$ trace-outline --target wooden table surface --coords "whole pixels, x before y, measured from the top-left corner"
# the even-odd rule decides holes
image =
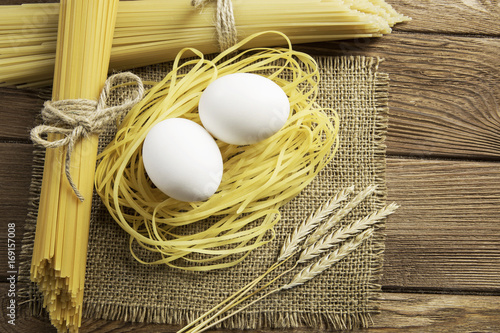
[[[500,2],[496,0],[437,0],[431,1],[387,0],[400,12],[412,17],[414,21],[396,26],[392,34],[382,38],[322,43],[300,46],[300,50],[322,55],[365,55],[385,58],[379,69],[390,74],[390,116],[387,140],[387,173],[388,201],[397,201],[402,207],[387,220],[383,289],[379,301],[381,313],[374,317],[372,328],[359,331],[369,332],[500,332],[500,44]],[[7,325],[6,308],[8,300],[7,237],[8,223],[15,223],[17,245],[21,239],[27,207],[30,178],[32,145],[28,137],[28,132],[43,103],[39,91],[0,88],[0,254],[1,332],[55,332],[48,322],[18,312],[15,326]],[[174,332],[176,327],[157,325],[85,320],[81,332]],[[20,0],[2,0],[0,4],[27,2]],[[313,332],[306,329],[296,329],[289,332]]]

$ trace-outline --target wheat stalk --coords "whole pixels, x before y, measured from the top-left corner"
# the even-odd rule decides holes
[[[308,237],[304,245],[306,247],[314,243],[320,239],[342,219],[361,203],[364,199],[375,191],[377,187],[376,185],[370,185],[356,195],[349,203],[339,210],[339,211],[323,224],[318,227],[315,232]]]
[[[341,203],[347,199],[349,195],[353,192],[354,186],[342,190],[337,193],[329,200],[321,206],[298,226],[289,237],[288,236],[282,247],[278,261],[278,262],[287,258],[293,254],[299,249],[299,245],[310,232],[329,215],[342,204]]]
[[[337,262],[344,258],[351,253],[363,243],[367,239],[373,235],[373,228],[370,228],[363,231],[350,241],[345,243],[337,249],[330,253],[324,256],[319,260],[303,269],[287,284],[281,287],[282,290],[289,289],[305,283],[312,279],[323,272]]]
[[[367,229],[373,225],[394,212],[399,207],[394,202],[376,211],[363,218],[356,221],[345,227],[341,227],[331,234],[325,236],[318,241],[303,250],[299,259],[299,263],[307,261],[321,254],[335,245]]]
[[[308,266],[299,272],[290,282],[267,293],[239,309],[229,314],[206,327],[198,327],[195,329],[190,331],[190,333],[200,333],[213,327],[223,321],[233,316],[274,293],[301,285],[307,282],[323,272],[339,261],[341,260],[351,253],[357,248],[367,239],[373,235],[373,229],[366,229],[349,242],[345,243],[339,248],[327,255],[326,255],[317,262]],[[284,273],[288,273],[290,270]],[[262,287],[259,291],[263,289]]]
[[[249,296],[243,297],[247,294],[262,280],[269,274],[286,262],[286,261],[281,262],[277,262],[270,267],[267,271],[239,290],[235,293],[224,300],[199,317],[188,324],[178,331],[176,333],[183,333],[189,329],[190,333],[194,332],[198,332],[198,328],[199,329],[206,326],[206,324],[223,313],[229,310],[240,303],[247,298],[256,293],[254,292]],[[214,314],[215,311],[223,306],[223,308]],[[204,321],[197,325],[197,323],[203,320],[204,318]],[[206,320],[205,318],[211,316],[209,315],[213,315]],[[296,265],[292,267],[296,267]]]
[[[244,296],[249,290],[240,295],[236,299],[214,315],[203,322],[190,329],[187,333],[197,333],[202,332],[233,316],[238,313],[257,302],[273,293],[277,292],[282,289],[278,288],[262,296],[248,304],[224,317],[211,324],[209,324],[211,321],[216,319],[220,315],[228,311],[253,296],[257,294],[271,285],[285,275],[292,271],[296,268],[298,263],[295,263],[295,265],[272,279],[263,286],[252,292],[250,295]],[[192,324],[199,321],[199,319],[177,332],[178,333],[185,331],[187,327],[192,326]],[[277,263],[272,266],[279,266],[279,264]],[[260,276],[263,278],[266,274]],[[287,260],[291,258],[290,256]]]
[[[197,333],[202,332],[239,313],[250,306],[274,293],[304,284],[350,254],[360,246],[364,241],[372,236],[374,232],[372,226],[383,218],[391,214],[399,207],[394,202],[345,227],[341,227],[329,235],[325,234],[341,219],[377,188],[375,186],[370,186],[361,192],[324,224],[320,227],[321,231],[316,233],[321,237],[308,246],[305,245],[300,257],[291,268],[279,274],[264,285],[251,292],[251,290],[269,274],[291,259],[299,249],[299,244],[309,235],[308,241],[312,242],[311,233],[334,209],[339,208],[341,202],[346,200],[349,194],[353,192],[353,186],[339,192],[302,222],[285,241],[278,259],[266,272],[200,317],[186,326],[178,332]],[[306,261],[319,255],[330,249],[337,243],[342,243],[339,247],[312,264],[303,269],[288,283],[269,292],[220,319],[221,315],[235,308],[243,302],[256,295],[296,268],[299,263]]]

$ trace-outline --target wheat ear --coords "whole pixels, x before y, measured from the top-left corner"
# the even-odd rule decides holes
[[[375,191],[377,187],[376,185],[370,185],[360,192],[346,205],[342,208],[334,215],[328,220],[323,224],[318,227],[315,232],[308,237],[304,245],[306,247],[314,243],[320,239],[342,219],[361,203],[364,199]]]
[[[289,289],[305,283],[312,279],[323,272],[337,262],[344,258],[351,253],[363,243],[367,239],[372,236],[373,232],[372,228],[365,230],[350,241],[345,243],[337,249],[326,255],[316,262],[308,266],[302,270],[287,284],[281,287],[281,289]]]
[[[373,234],[373,229],[367,229],[361,233],[349,242],[346,243],[336,250],[325,256],[315,263],[305,268],[292,279],[290,283],[275,289],[267,293],[241,308],[222,318],[207,326],[200,326],[190,331],[189,333],[200,333],[209,329],[249,307],[263,299],[279,291],[292,288],[305,283],[321,273],[351,253]],[[280,277],[293,270],[295,267],[283,273],[265,286],[259,289],[257,292],[262,290]]]
[[[281,290],[289,289],[307,282],[333,265],[351,253],[373,234],[374,230],[369,227],[398,208],[397,204],[392,204],[353,223],[347,227],[342,227],[330,236],[325,236],[320,240],[321,246],[315,243],[304,250],[302,254],[316,246],[319,252],[316,256],[337,243],[344,242],[341,246],[329,254],[324,256],[317,262],[306,267],[287,284],[271,291],[237,310],[222,318],[217,320],[219,316],[234,308],[265,289],[285,275],[294,270],[301,260],[299,259],[292,268],[281,273],[263,286],[251,291],[262,279],[292,258],[299,248],[299,243],[327,216],[333,211],[334,201],[345,201],[349,193],[340,191],[336,196],[326,203],[295,229],[294,233],[286,240],[281,252],[280,258],[263,274],[212,309],[179,331],[187,333],[198,333],[206,330],[231,317],[266,297]],[[335,214],[336,218],[341,219],[346,215],[366,197],[376,189],[374,185],[361,192],[345,207],[341,209],[342,213]],[[342,191],[352,192],[354,187]],[[218,308],[223,308],[213,314]],[[345,240],[351,238],[350,242]],[[213,320],[217,321],[210,324]],[[333,245],[324,245],[328,243]],[[343,200],[339,199],[344,196]]]
[[[298,226],[289,237],[285,240],[281,250],[278,262],[283,260],[295,253],[299,249],[299,245],[307,235],[309,235],[311,231],[329,215],[331,214],[333,210],[337,209],[343,201],[347,200],[348,196],[354,191],[354,186],[342,190],[337,193],[329,200],[321,206]]]
[[[356,221],[345,227],[341,227],[331,234],[323,237],[318,241],[303,250],[299,259],[299,263],[309,260],[321,254],[335,245],[367,229],[373,225],[394,212],[399,207],[396,203],[392,203],[374,212],[365,217]]]

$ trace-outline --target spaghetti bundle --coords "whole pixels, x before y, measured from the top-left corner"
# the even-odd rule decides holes
[[[335,112],[329,109],[328,114],[315,103],[318,86],[318,70],[314,59],[303,53],[292,50],[290,42],[285,35],[275,32],[266,32],[251,36],[211,60],[206,59],[201,51],[194,49],[184,49],[176,56],[172,69],[163,80],[152,87],[144,99],[131,110],[121,123],[113,140],[100,155],[101,160],[96,170],[96,190],[114,219],[130,236],[130,251],[138,261],[148,264],[164,264],[189,270],[208,270],[229,267],[243,260],[250,251],[272,239],[273,227],[280,219],[279,208],[299,193],[333,157],[338,145],[339,120]],[[270,138],[252,145],[238,146],[217,142],[224,160],[224,173],[218,191],[206,201],[186,203],[170,198],[154,187],[146,175],[142,159],[142,144],[149,130],[156,124],[168,118],[179,117],[189,119],[201,124],[197,111],[198,101],[204,89],[216,78],[236,72],[264,74],[279,85],[289,97],[291,114],[284,127]],[[289,48],[263,48],[251,49],[235,55],[234,51],[268,35],[279,36]],[[181,63],[180,59],[194,53],[195,58]],[[147,255],[147,250],[152,251],[157,255]]]
[[[43,303],[49,314],[52,324],[61,332],[77,332],[81,322],[90,217],[98,141],[97,135],[90,135],[76,143],[71,154],[70,170],[74,183],[86,200],[82,202],[76,197],[66,177],[65,168],[66,147],[47,149],[46,154],[31,267],[31,279],[36,283],[44,298]],[[52,101],[75,99],[97,100],[107,75],[118,0],[63,0],[60,5],[59,24]],[[48,141],[55,141],[63,138],[62,134],[48,134]]]
[[[277,30],[286,34],[294,44],[355,38],[378,37],[391,32],[391,27],[397,23],[409,20],[409,18],[396,12],[391,6],[381,0],[257,0],[248,1],[233,0],[234,15],[239,38],[242,39],[260,31]],[[189,0],[144,0],[140,1],[120,1],[111,57],[110,69],[125,69],[172,60],[183,47],[194,47],[205,53],[210,53],[218,51],[213,24],[214,18],[214,6],[208,5],[200,12],[192,7]],[[28,4],[20,6],[2,6],[0,13],[0,84],[24,84],[37,85],[50,84],[53,71],[56,39],[58,4]],[[282,40],[273,35],[258,39],[258,44],[248,44],[247,47],[279,45]]]

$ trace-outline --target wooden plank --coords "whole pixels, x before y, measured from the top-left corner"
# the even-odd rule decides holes
[[[387,169],[388,200],[397,202],[402,206],[388,221],[383,286],[397,288],[427,288],[434,289],[445,288],[500,291],[500,163],[490,162],[475,162],[389,158]],[[0,143],[0,153],[7,158],[0,160],[0,199],[3,203],[0,209],[0,230],[7,230],[7,223],[15,222],[18,236],[22,233],[27,206],[31,167],[31,144]],[[5,250],[7,234],[0,231],[0,252]],[[6,261],[0,261],[0,278],[4,278],[7,267]]]
[[[442,161],[389,158],[387,162],[387,175],[388,201],[394,200],[402,207],[389,218],[386,231],[387,235],[385,257],[383,285],[401,288],[419,288],[440,289],[455,288],[463,290],[485,290],[500,291],[500,163],[488,162]]]
[[[14,265],[17,271],[19,261],[19,257],[21,249],[21,242],[24,231],[24,224],[27,213],[30,181],[31,183],[32,145],[28,144],[24,144],[0,143],[0,175],[0,235],[0,252],[4,257],[0,262],[0,281],[4,281],[9,274],[7,272],[13,270],[8,267],[8,261],[4,259],[7,254],[7,247],[9,235],[8,230],[11,223],[15,224],[14,230],[15,236],[14,240],[16,257]]]
[[[50,95],[46,96],[45,90],[24,90],[13,88],[8,88],[0,87],[1,104],[2,106],[0,114],[0,140],[29,140],[29,131],[33,126],[35,117],[39,114],[43,105],[43,101],[42,97],[50,98]]]
[[[6,220],[6,215],[10,218],[12,222],[20,222],[24,220],[25,212],[27,205],[28,193],[31,180],[31,171],[33,146],[30,144],[0,143],[0,156],[3,156],[0,160],[0,189],[1,197],[0,216],[3,216],[2,221]]]
[[[375,301],[379,304],[380,314],[373,316],[373,322],[370,328],[352,330],[353,333],[363,333],[398,332],[402,333],[421,332],[500,332],[500,296],[464,295],[430,294],[382,293]],[[155,324],[135,323],[89,319],[84,319],[82,324],[81,333],[91,332],[96,333],[121,332],[148,333],[172,333],[177,331],[181,326]],[[56,332],[46,318],[41,318],[32,317],[24,307],[16,312],[15,326],[10,325],[6,316],[8,297],[2,297],[0,301],[0,330],[4,332],[19,333],[52,333]],[[304,333],[319,332],[324,331],[304,328],[298,328],[291,330],[276,330],[264,329],[247,331],[261,333],[284,332]],[[7,295],[9,287],[7,283],[0,283],[0,295]],[[228,332],[223,329],[210,332]]]
[[[359,55],[380,57],[385,59],[380,66],[380,70],[389,73],[390,77],[389,101],[390,115],[387,143],[389,154],[434,157],[454,157],[500,160],[500,57],[500,39],[445,36],[418,34],[404,34],[398,33],[379,39],[362,39],[351,41],[324,43],[300,47],[301,50],[316,54],[337,55]]]
[[[382,293],[378,300],[381,313],[373,318],[374,324],[372,328],[367,330],[357,330],[361,332],[379,333],[384,332],[403,332],[407,333],[434,332],[500,332],[500,296],[428,294]]]
[[[425,32],[437,33],[460,34],[474,34],[496,36],[500,36],[500,25],[497,23],[500,18],[500,7],[497,1],[488,1],[466,0],[458,1],[454,0],[426,1],[396,0],[386,0],[386,2],[392,5],[398,12],[411,17],[412,21],[402,24],[396,25],[393,30],[400,31]]]

